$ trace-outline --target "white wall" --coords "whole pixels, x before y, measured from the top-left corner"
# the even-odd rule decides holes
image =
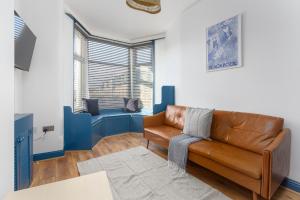
[[[161,103],[161,86],[167,84],[164,79],[167,75],[166,58],[166,41],[165,39],[155,40],[155,72],[154,77],[155,75],[155,80],[161,80],[158,82],[155,81],[155,89],[154,87],[155,93],[155,103],[157,104]]]
[[[62,92],[61,96],[63,97],[62,101],[62,105],[71,106],[73,107],[73,24],[73,20],[68,17],[68,16],[64,15],[63,18],[63,27],[62,42],[62,47],[63,53],[62,51],[63,57],[63,61],[62,59],[63,65],[63,71],[62,73],[63,75],[61,80],[63,87],[61,91]]]
[[[176,100],[178,104],[193,106],[206,107],[228,110],[251,112],[285,117],[285,126],[292,130],[292,152],[291,169],[289,177],[300,182],[300,159],[297,155],[300,150],[300,125],[299,121],[300,111],[299,103],[300,99],[299,87],[300,83],[299,53],[300,49],[300,23],[299,0],[250,0],[202,0],[183,14],[173,25],[167,33],[166,45],[167,73],[165,77],[157,76],[157,85],[166,82],[176,84]],[[206,28],[239,13],[243,13],[243,50],[244,64],[243,68],[214,72],[206,72]]]
[[[169,85],[179,84],[179,78],[178,80],[176,76],[173,75],[177,74],[177,76],[180,72],[179,64],[180,60],[180,44],[178,43],[173,43],[173,41],[178,39],[180,35],[176,34],[171,34],[173,35],[168,34],[167,39],[163,39],[157,40],[155,42],[155,104],[157,104],[161,103],[161,90],[162,86]],[[170,32],[175,33],[179,33],[177,29],[177,26],[172,26],[169,31]],[[177,80],[176,82],[173,80]]]
[[[13,191],[13,168],[14,170],[13,162],[14,164],[13,157],[14,147],[13,143],[14,139],[14,92],[14,49],[13,26],[13,1],[9,0],[2,0],[0,8],[0,96],[0,112],[1,110],[0,119],[0,164],[0,199],[3,199],[5,194],[9,191]]]
[[[22,82],[22,88],[15,87],[15,90],[22,91],[22,105],[17,101],[14,107],[21,107],[22,112],[30,113],[34,113],[34,153],[40,153],[59,150],[63,150],[63,106],[66,102],[65,97],[65,85],[72,83],[73,74],[63,74],[67,72],[64,68],[73,67],[68,65],[72,62],[72,47],[68,47],[73,37],[72,22],[67,20],[64,14],[64,4],[62,0],[43,0],[39,1],[33,0],[15,0],[15,8],[26,23],[37,37],[37,40],[32,60],[31,67],[29,72],[22,72],[20,76],[15,74],[16,79],[15,82]],[[55,132],[49,132],[44,138],[39,139],[43,133],[41,128],[48,125],[55,125]]]
[[[24,72],[20,70],[15,68],[14,73],[14,107],[15,113],[23,113],[24,106],[23,105],[23,100],[24,102],[23,95],[24,97],[23,90],[23,74]]]

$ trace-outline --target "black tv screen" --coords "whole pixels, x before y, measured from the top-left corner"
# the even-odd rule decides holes
[[[33,33],[25,23],[21,17],[15,12],[14,23],[14,28],[15,48],[15,67],[22,70],[27,71],[29,71],[36,41],[36,37]]]

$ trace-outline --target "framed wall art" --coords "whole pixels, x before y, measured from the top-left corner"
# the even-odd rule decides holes
[[[228,69],[232,68],[241,67],[242,65],[242,16],[241,14],[225,20],[217,24],[211,26],[207,28],[207,71],[211,71]]]

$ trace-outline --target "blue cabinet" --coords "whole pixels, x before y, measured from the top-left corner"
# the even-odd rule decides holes
[[[14,154],[15,166],[15,190],[19,190],[21,189],[28,188],[30,185],[32,178],[33,151],[33,115],[31,114],[19,114],[15,115],[15,139],[14,146],[15,150]]]

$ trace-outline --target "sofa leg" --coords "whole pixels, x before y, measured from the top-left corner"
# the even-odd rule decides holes
[[[258,196],[256,192],[253,191],[252,194],[253,198],[252,196],[252,200],[258,200]]]
[[[149,147],[149,140],[147,140],[146,148],[148,149]]]

